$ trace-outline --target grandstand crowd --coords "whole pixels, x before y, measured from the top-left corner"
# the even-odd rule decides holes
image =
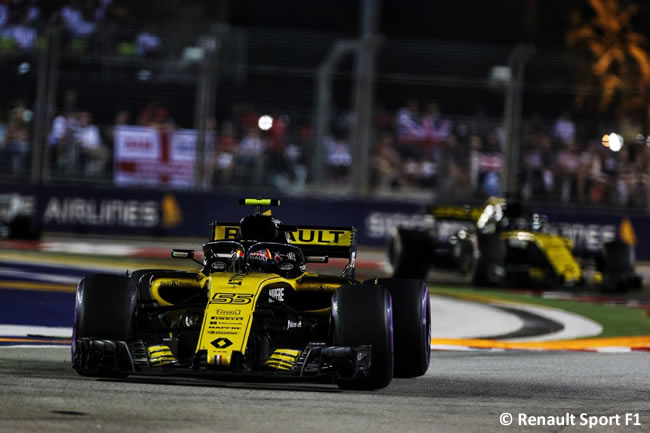
[[[126,54],[143,57],[154,57],[159,54],[162,42],[160,37],[150,24],[146,24],[157,18],[156,9],[146,2],[137,2],[120,0],[0,0],[0,52],[28,52],[33,49],[45,32],[46,26],[55,26],[62,29],[62,36],[70,48],[78,52],[114,51],[114,54]],[[109,34],[113,39],[116,34],[118,40],[108,40]]]
[[[446,115],[443,108],[430,101],[412,99],[395,108],[376,107],[374,115],[370,186],[377,194],[422,191],[446,197],[478,198],[502,193],[503,152],[505,139],[501,119],[491,117],[480,111],[466,115]],[[518,180],[523,198],[531,200],[645,208],[649,188],[650,150],[643,139],[646,127],[635,118],[619,118],[605,129],[588,129],[565,112],[554,118],[526,117],[523,123]],[[251,104],[241,103],[220,111],[219,117],[208,121],[206,161],[207,182],[216,188],[233,185],[268,186],[299,191],[312,181],[311,171],[314,152],[313,120],[304,115],[265,112]],[[94,50],[138,57],[157,57],[164,42],[150,22],[165,22],[155,15],[168,13],[169,9],[152,10],[151,2],[136,2],[125,0],[0,0],[0,56],[9,51],[28,52],[35,47],[47,26],[55,25],[62,30],[67,47],[82,47],[85,54]],[[130,103],[115,113],[111,123],[96,124],[92,106],[79,106],[76,90],[66,90],[59,95],[60,106],[53,109],[46,134],[46,163],[52,177],[113,181],[114,128],[121,125],[140,125],[171,131],[180,127],[174,119],[173,108],[160,98]],[[34,128],[32,103],[22,99],[0,112],[0,174],[25,177],[31,169],[32,137]],[[347,184],[354,169],[350,139],[352,117],[348,111],[335,114],[325,144],[326,182],[336,188]],[[602,145],[602,135],[613,131],[622,135],[625,144],[618,153]],[[274,121],[265,129],[258,127],[259,118],[270,113]]]
[[[396,111],[376,110],[374,117],[374,140],[371,153],[371,186],[375,192],[426,191],[449,197],[476,198],[499,194],[502,190],[502,180],[504,137],[500,122],[478,113],[473,116],[444,116],[436,104],[430,103],[421,108],[419,101],[411,100]],[[636,137],[641,131],[641,125],[623,121],[617,125],[625,143],[618,153],[602,145],[602,131],[582,131],[566,113],[548,122],[536,117],[525,119],[521,144],[519,183],[523,197],[530,200],[637,207],[645,207],[650,163],[650,149]],[[272,124],[262,130],[258,123],[263,114],[250,104],[240,104],[233,107],[228,118],[208,122],[206,165],[209,183],[215,188],[233,185],[266,186],[300,189],[310,181],[310,166],[313,153],[313,129],[310,119],[293,119],[284,114],[274,115]],[[75,91],[67,91],[63,106],[54,118],[48,134],[49,163],[53,176],[112,180],[113,130],[118,125],[137,125],[169,130],[178,128],[168,108],[161,100],[152,100],[133,113],[123,109],[116,114],[113,124],[101,127],[94,123],[90,108],[77,108]],[[0,123],[0,144],[3,172],[18,175],[27,173],[30,167],[31,110],[19,102]],[[326,182],[333,185],[345,185],[354,169],[350,141],[350,114],[344,113],[336,117],[325,141]]]

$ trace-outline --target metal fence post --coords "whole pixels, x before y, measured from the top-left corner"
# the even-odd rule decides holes
[[[363,0],[361,22],[361,41],[357,60],[355,86],[354,111],[354,121],[351,140],[352,152],[352,189],[355,194],[368,194],[368,181],[370,166],[370,156],[372,133],[372,116],[374,97],[375,56],[379,40],[376,35],[378,8],[378,1],[372,0]]]
[[[201,46],[203,50],[203,57],[200,68],[197,88],[195,112],[195,127],[197,132],[195,165],[194,166],[194,188],[201,190],[207,189],[208,183],[206,173],[205,152],[208,121],[214,117],[216,96],[216,87],[218,80],[219,57],[221,50],[223,39],[229,30],[229,26],[220,24],[213,27],[207,35],[201,38]]]
[[[509,81],[507,85],[505,102],[504,125],[505,139],[504,160],[502,172],[502,186],[503,195],[507,197],[518,193],[518,173],[521,138],[522,105],[523,95],[525,63],[535,54],[535,47],[530,45],[518,44],[509,57],[508,64],[511,72]]]
[[[356,52],[359,48],[359,42],[354,40],[340,40],[334,46],[318,69],[317,74],[314,115],[315,128],[314,129],[314,140],[313,151],[310,163],[310,174],[311,180],[314,185],[320,185],[323,181],[323,164],[326,157],[325,146],[325,138],[329,132],[331,113],[331,102],[332,72],[338,63],[345,54]]]
[[[31,174],[30,178],[32,183],[39,183],[49,178],[50,151],[47,141],[49,127],[50,127],[56,104],[60,50],[60,30],[56,27],[48,27],[43,45],[39,46],[37,71],[38,76],[35,106],[34,127],[32,138]]]

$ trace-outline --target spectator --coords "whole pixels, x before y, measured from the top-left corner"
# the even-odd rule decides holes
[[[27,16],[24,16],[19,23],[7,26],[1,33],[1,36],[13,41],[20,49],[27,51],[32,49],[35,43],[37,37],[37,33],[35,28],[29,25]]]
[[[63,7],[60,12],[61,19],[66,29],[70,35],[77,38],[86,39],[90,37],[95,32],[96,24],[94,15],[95,11],[94,8],[90,8],[88,2],[84,5],[81,0],[71,0],[69,4]]]
[[[327,152],[326,161],[330,179],[334,180],[337,184],[343,182],[347,179],[352,162],[352,157],[350,151],[349,145],[341,133],[335,133],[325,138],[325,145]]]
[[[551,139],[547,134],[541,133],[532,137],[532,142],[531,147],[525,158],[524,165],[524,176],[526,187],[534,196],[549,199],[554,190],[554,183],[555,181],[553,172],[555,161],[553,152]]]
[[[607,184],[607,180],[602,171],[602,163],[600,151],[601,144],[595,141],[590,141],[586,152],[582,154],[581,158],[580,167],[578,174],[578,198],[582,201],[588,201],[594,203],[599,203],[603,201],[605,197],[606,188]]]
[[[30,126],[32,114],[21,102],[17,107],[12,110],[6,127],[5,152],[8,164],[9,173],[13,175],[22,175],[27,174],[30,149]]]
[[[238,144],[234,136],[233,125],[230,123],[225,123],[222,129],[222,132],[216,143],[215,160],[213,164],[213,170],[212,181],[213,185],[228,185],[231,181],[235,165],[235,158],[238,153]]]
[[[650,165],[650,149],[645,145],[640,145],[635,154],[635,159],[631,162],[632,170],[628,185],[630,192],[630,205],[638,207],[645,208],[648,206],[647,197],[648,188],[650,188],[650,177],[648,172]]]
[[[635,188],[636,173],[634,171],[634,166],[630,159],[630,154],[627,148],[623,147],[617,155],[618,157],[615,182],[614,181],[615,187],[613,200],[614,204],[623,207],[627,206],[631,201],[632,192]]]
[[[376,150],[373,162],[373,176],[374,178],[373,185],[381,190],[388,189],[394,189],[401,185],[402,163],[401,157],[395,148],[395,141],[393,135],[389,133],[384,133],[381,137]]]
[[[399,149],[403,156],[410,157],[418,157],[420,152],[417,146],[425,137],[425,131],[423,125],[418,103],[415,99],[410,99],[405,107],[398,110],[395,122]]]
[[[385,131],[394,129],[394,117],[383,105],[379,105],[374,112],[373,121],[375,128],[379,131]]]
[[[570,117],[569,113],[565,112],[556,119],[553,129],[553,137],[557,138],[562,144],[566,144],[573,143],[575,140],[576,129],[575,124]]]
[[[169,114],[168,110],[159,99],[153,99],[143,108],[138,116],[137,122],[139,126],[161,127],[168,120]]]
[[[71,176],[77,173],[79,156],[79,150],[75,140],[76,132],[79,126],[78,120],[77,97],[77,91],[72,89],[66,91],[64,95],[64,106],[63,111],[54,118],[49,138],[50,154],[50,162],[52,166],[54,174],[64,176]]]
[[[114,119],[113,125],[106,129],[105,133],[109,147],[113,147],[115,143],[115,131],[117,127],[124,126],[128,126],[130,123],[130,115],[128,111],[123,109],[117,112]]]
[[[482,147],[482,139],[480,134],[475,133],[470,136],[468,141],[469,147],[468,167],[470,188],[473,193],[478,194],[479,188],[479,171],[480,151]]]
[[[260,185],[262,181],[263,172],[265,164],[264,157],[265,143],[260,135],[259,128],[253,127],[248,130],[246,135],[239,145],[239,149],[236,158],[236,178],[239,183],[252,183],[252,185]]]
[[[577,177],[580,166],[580,156],[577,151],[575,142],[570,142],[562,145],[562,150],[558,153],[557,160],[556,176],[559,186],[560,201],[563,203],[569,203],[574,197],[577,187]]]
[[[422,123],[424,131],[424,142],[427,144],[431,144],[435,146],[440,146],[449,138],[452,126],[450,121],[442,118],[438,105],[434,103],[427,104],[426,110],[422,118]]]
[[[74,135],[75,131],[78,126],[75,113],[63,113],[56,116],[53,120],[52,128],[50,134],[49,141],[51,157],[51,162],[54,174],[63,176],[72,175],[75,171],[76,162],[78,158],[78,152],[74,140]]]
[[[441,181],[439,186],[442,193],[446,195],[450,193],[454,196],[464,196],[470,189],[470,179],[468,173],[468,162],[467,157],[468,151],[460,143],[456,135],[450,135],[441,154],[442,160],[440,177]]]
[[[288,169],[287,162],[285,158],[285,151],[286,131],[288,124],[288,115],[274,116],[270,130],[267,133],[267,145],[266,149],[267,163],[267,169],[268,173],[271,178],[286,177],[288,173]],[[277,178],[273,180],[274,184]]]
[[[258,122],[260,115],[258,114],[250,103],[243,103],[234,106],[233,109],[234,113],[234,117],[236,118],[238,129],[237,129],[241,134],[245,134],[252,129],[257,128]]]
[[[480,186],[480,191],[487,196],[499,196],[501,193],[501,183],[500,174],[503,164],[503,159],[497,137],[495,133],[490,133],[487,138],[485,144],[480,150],[478,154],[478,182]]]
[[[89,112],[83,111],[78,114],[78,128],[76,132],[75,139],[80,150],[80,157],[83,174],[87,177],[103,177],[106,173],[106,163],[108,159],[108,151],[106,147],[103,143],[97,126],[92,123],[92,118]]]
[[[151,26],[146,24],[142,31],[136,36],[135,45],[136,54],[140,57],[157,57],[160,55],[161,41],[160,37],[152,31]]]
[[[303,191],[306,183],[308,174],[307,167],[310,162],[309,157],[309,151],[312,143],[313,133],[310,121],[307,119],[302,119],[298,124],[295,140],[287,145],[285,152],[286,160],[289,166],[289,173],[291,182],[288,189],[296,193]]]

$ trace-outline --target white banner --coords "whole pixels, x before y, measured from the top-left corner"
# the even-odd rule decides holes
[[[191,187],[194,182],[194,165],[196,150],[197,134],[195,130],[185,129],[173,131],[162,131],[155,128],[130,126],[120,126],[115,128],[114,177],[116,185],[173,185],[179,187]],[[205,161],[209,160],[213,154],[214,134],[208,134],[206,141]],[[211,175],[206,172],[206,180]]]

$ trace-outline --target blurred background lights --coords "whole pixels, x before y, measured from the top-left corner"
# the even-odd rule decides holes
[[[609,147],[609,136],[608,134],[604,134],[602,138],[602,145],[605,147]]]
[[[139,80],[142,81],[146,81],[150,79],[152,74],[150,70],[146,69],[143,69],[139,71],[137,75]]]
[[[258,126],[261,130],[266,131],[267,131],[272,128],[273,123],[273,119],[271,116],[267,115],[263,115],[259,118],[258,122]]]
[[[623,145],[623,137],[613,132],[609,134],[609,146],[610,150],[616,152],[620,151]]]
[[[24,62],[18,66],[17,71],[19,75],[23,75],[29,73],[31,69],[31,67],[30,63]]]

